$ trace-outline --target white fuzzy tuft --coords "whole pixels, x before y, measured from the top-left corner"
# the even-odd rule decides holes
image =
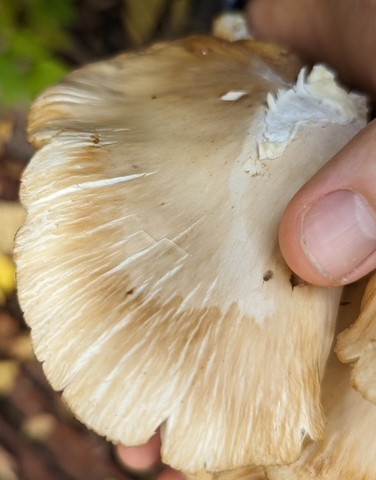
[[[302,69],[294,86],[288,89],[280,89],[275,96],[269,93],[267,97],[267,109],[264,122],[264,130],[261,138],[258,143],[258,152],[260,160],[276,158],[282,155],[288,145],[294,138],[300,126],[309,123],[331,122],[341,125],[346,125],[361,118],[366,118],[367,107],[365,97],[357,94],[348,92],[336,82],[334,74],[326,67],[322,65],[316,65],[307,77],[305,68]]]

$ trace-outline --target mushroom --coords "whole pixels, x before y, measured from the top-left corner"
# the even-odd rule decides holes
[[[374,273],[371,277],[367,286],[363,299],[359,317],[353,325],[339,335],[336,347],[336,351],[340,360],[346,363],[354,364],[351,376],[351,381],[353,385],[365,398],[376,404],[376,274]]]
[[[267,467],[267,477],[271,480],[326,480],[330,479],[353,480],[372,480],[376,478],[376,445],[373,434],[376,428],[376,407],[351,388],[349,379],[351,371],[350,366],[341,364],[333,351],[330,357],[323,383],[323,405],[327,420],[323,439],[319,442],[307,442],[302,454],[298,461],[291,465],[282,467]],[[359,312],[359,301],[365,286],[363,281],[357,284],[346,287],[340,308],[338,327],[341,328],[354,322]]]
[[[365,99],[341,89],[328,69],[318,65],[308,74],[297,59],[276,46],[249,41],[231,43],[208,37],[191,37],[83,67],[40,96],[31,109],[29,129],[31,141],[40,148],[25,171],[20,194],[27,218],[16,239],[19,298],[32,334],[35,351],[52,386],[59,391],[76,416],[88,426],[115,443],[134,445],[144,443],[161,426],[163,462],[186,472],[229,470],[246,465],[282,465],[296,461],[307,438],[319,441],[325,428],[320,398],[320,387],[333,338],[340,290],[308,286],[292,273],[279,254],[277,235],[279,218],[291,197],[319,167],[365,125]]]
[[[240,12],[234,11],[229,11],[222,13],[214,19],[212,27],[212,33],[215,37],[230,41],[236,41],[240,40],[249,39],[252,37],[247,20],[244,14]]]

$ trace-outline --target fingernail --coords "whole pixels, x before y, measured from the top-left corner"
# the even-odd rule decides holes
[[[302,241],[303,247],[309,259],[320,273],[333,279],[342,280],[364,261],[371,254],[376,250],[376,215],[366,201],[358,194],[349,190],[341,190],[326,195],[314,204],[304,215],[302,226]]]

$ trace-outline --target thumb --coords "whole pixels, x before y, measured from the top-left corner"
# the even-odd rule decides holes
[[[376,120],[371,123],[326,164],[292,199],[283,216],[280,227],[279,237],[282,254],[292,270],[305,280],[318,285],[329,286],[346,284],[355,281],[376,268]]]

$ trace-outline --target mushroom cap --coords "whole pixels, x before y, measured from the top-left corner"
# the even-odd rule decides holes
[[[327,420],[323,439],[318,442],[307,442],[299,460],[291,465],[282,467],[267,467],[267,477],[271,480],[365,480],[372,480],[376,478],[376,444],[374,440],[374,434],[376,427],[376,406],[363,398],[361,394],[352,389],[349,381],[351,372],[350,366],[340,363],[334,352],[330,355],[322,386],[323,396],[323,407]],[[355,321],[359,313],[360,302],[365,286],[365,281],[345,287],[338,316],[338,328],[342,329]]]
[[[342,362],[354,364],[351,375],[351,382],[354,388],[360,392],[367,400],[376,403],[376,273],[373,273],[368,282],[362,302],[360,313],[354,324],[344,331],[338,337],[336,347],[336,351],[339,358]]]
[[[324,423],[320,401],[320,384],[333,336],[339,291],[306,285],[295,278],[281,257],[277,243],[278,222],[286,204],[303,183],[366,123],[356,101],[332,82],[333,99],[324,82],[302,74],[294,87],[299,65],[296,59],[277,47],[249,41],[231,43],[201,36],[155,46],[141,53],[123,55],[82,68],[40,96],[30,112],[30,139],[40,148],[25,171],[20,195],[28,216],[16,239],[19,298],[32,334],[35,351],[53,388],[63,391],[63,397],[79,420],[112,441],[130,445],[142,444],[161,426],[163,460],[173,467],[190,472],[226,470],[249,464],[265,465],[290,463],[298,458],[304,438],[320,439]]]

